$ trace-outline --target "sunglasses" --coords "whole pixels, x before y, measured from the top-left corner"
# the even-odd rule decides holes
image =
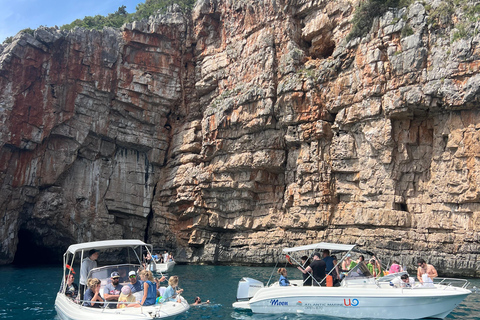
[[[128,277],[130,278],[135,278],[136,276],[135,275],[131,275],[131,276]]]

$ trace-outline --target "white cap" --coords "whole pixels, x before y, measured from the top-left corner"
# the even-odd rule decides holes
[[[135,275],[136,277],[136,272],[134,271],[130,271],[128,275],[130,276]]]

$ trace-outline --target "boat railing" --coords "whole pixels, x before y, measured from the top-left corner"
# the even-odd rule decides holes
[[[448,287],[458,287],[466,289],[470,284],[470,283],[467,279],[451,278],[434,278],[434,284],[437,285],[442,285]]]

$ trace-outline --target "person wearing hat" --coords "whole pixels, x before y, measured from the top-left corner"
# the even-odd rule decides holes
[[[104,291],[104,297],[106,301],[114,302],[118,301],[122,289],[122,285],[119,284],[120,276],[120,274],[116,271],[115,271],[111,273],[111,283],[109,283],[105,286]],[[110,308],[117,308],[117,304],[110,303],[108,306]]]
[[[119,295],[117,308],[134,307],[140,307],[139,303],[135,303],[136,301],[135,297],[131,292],[131,288],[127,285],[122,287],[120,297]]]
[[[97,267],[97,260],[99,255],[99,251],[95,249],[91,249],[88,254],[88,257],[84,258],[81,264],[80,275],[80,300],[84,300],[84,295],[85,289],[87,285],[87,278],[89,273],[92,269]]]
[[[130,284],[127,285],[130,287],[131,291],[132,294],[138,292],[143,292],[142,285],[142,281],[138,279],[137,275],[135,271],[130,271],[128,275],[129,277]]]

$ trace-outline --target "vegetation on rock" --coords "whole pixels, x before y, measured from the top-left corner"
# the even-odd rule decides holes
[[[141,20],[155,14],[166,12],[167,8],[172,5],[175,4],[179,5],[184,11],[191,9],[196,1],[194,0],[147,0],[143,3],[139,3],[136,7],[136,12],[129,14],[126,10],[126,6],[124,5],[120,6],[116,12],[108,14],[107,16],[98,15],[92,16],[87,16],[82,19],[77,19],[71,23],[59,27],[64,30],[70,30],[76,27],[82,27],[88,29],[93,29],[100,30],[104,27],[109,27],[120,28],[125,23]],[[29,28],[18,31],[21,33],[29,33],[33,35],[34,30]],[[3,43],[6,44],[13,42],[13,37],[7,37]]]
[[[370,30],[373,24],[374,19],[381,16],[391,8],[400,8],[405,7],[409,5],[414,1],[411,0],[367,0],[362,2],[359,7],[355,11],[354,16],[352,20],[353,27],[350,33],[347,37],[347,41],[350,41],[352,39],[365,36]]]

